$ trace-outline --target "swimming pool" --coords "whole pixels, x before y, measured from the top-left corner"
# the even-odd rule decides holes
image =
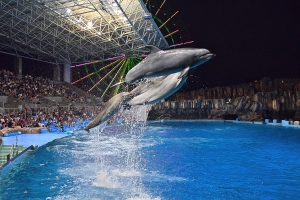
[[[260,199],[299,199],[300,177],[300,129],[291,127],[233,123],[196,121],[166,121],[143,124],[135,123],[107,127],[102,134],[93,133],[89,134],[83,131],[76,131],[73,135],[55,140],[41,147],[31,153],[13,168],[1,175],[0,199],[116,199]]]

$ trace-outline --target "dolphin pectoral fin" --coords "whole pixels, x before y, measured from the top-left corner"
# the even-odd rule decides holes
[[[176,83],[175,88],[177,88],[180,84],[182,80],[183,79],[178,79]]]
[[[182,78],[187,76],[190,69],[190,67],[186,67],[181,73],[178,77],[178,79],[176,83],[175,88],[177,88],[180,84],[182,80]]]
[[[146,105],[149,104],[151,97],[148,97],[142,105]]]
[[[124,84],[126,82],[121,82],[117,83],[109,87],[114,87],[120,85],[120,84]]]
[[[149,45],[147,45],[144,47],[148,49],[152,52],[150,53],[155,53],[162,50],[160,50],[160,49],[155,46]]]
[[[190,69],[190,67],[186,67],[181,73],[178,78],[179,79],[183,78],[183,77],[187,76]]]

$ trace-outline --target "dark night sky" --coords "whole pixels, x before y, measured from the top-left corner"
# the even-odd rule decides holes
[[[167,0],[166,4],[175,11],[180,10],[179,15],[186,25],[191,40],[194,40],[192,47],[205,48],[218,55],[217,57],[198,67],[193,74],[194,76],[188,79],[188,85],[189,89],[200,89],[204,85],[208,87],[223,86],[247,82],[264,77],[277,78],[300,78],[300,58],[298,55],[300,52],[300,0],[283,0],[279,1],[269,0],[246,0],[240,1],[226,0],[211,0],[207,1],[193,0]],[[12,59],[6,58],[7,56],[0,55],[0,68],[9,68],[5,66],[13,66]],[[24,65],[32,66],[33,61],[24,61]],[[43,73],[47,73],[47,70],[42,70]],[[49,64],[41,64],[41,66],[46,66]],[[155,3],[159,5],[161,0]]]
[[[195,42],[192,47],[207,48],[218,56],[198,68],[194,74],[199,76],[202,82],[209,87],[222,86],[252,81],[255,78],[267,77],[274,78],[300,78],[300,72],[300,1],[296,1],[250,0],[237,1],[229,0],[223,1],[212,0],[206,1],[184,0],[172,1],[174,9],[180,10],[180,14],[186,18],[190,25],[189,30],[191,37]],[[194,83],[190,82],[189,86]]]

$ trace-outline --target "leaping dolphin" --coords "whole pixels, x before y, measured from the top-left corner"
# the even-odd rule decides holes
[[[154,46],[148,45],[145,47],[151,51],[147,57],[134,67],[127,73],[123,82],[117,83],[112,86],[115,86],[124,83],[131,83],[135,81],[143,78],[147,78],[167,75],[181,71],[185,71],[183,70],[186,69],[194,68],[200,65],[214,57],[216,55],[211,54],[209,50],[200,48],[182,48],[167,50],[161,50]],[[177,77],[180,78],[184,75],[182,74]]]
[[[123,92],[114,96],[107,102],[106,103],[103,109],[84,129],[85,130],[89,131],[90,129],[95,127],[109,120],[114,114],[118,112],[119,108],[120,105],[130,98],[131,98],[131,96],[129,92]]]
[[[187,78],[188,72],[190,70],[184,70],[183,72],[179,72],[171,74],[163,79],[160,83],[159,85],[155,85],[147,90],[147,91],[135,97],[128,102],[128,105],[132,106],[137,105],[141,105],[154,104],[170,96],[180,89],[186,81],[188,77]],[[181,78],[178,77],[181,76]]]
[[[148,90],[153,87],[156,87],[156,85],[160,84],[161,81],[165,78],[167,77],[165,76],[160,76],[160,77],[149,79],[148,79],[132,90],[131,89],[130,93],[132,96],[136,96],[145,92]]]

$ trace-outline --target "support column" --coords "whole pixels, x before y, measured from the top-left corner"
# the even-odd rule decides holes
[[[22,58],[20,57],[15,57],[14,60],[14,73],[17,74],[17,78],[20,79],[22,78]]]
[[[56,64],[58,65],[54,65],[53,70],[53,80],[55,81],[59,81],[60,83],[61,79],[60,72],[61,68],[60,70],[60,65]]]
[[[64,82],[72,83],[71,82],[71,67],[70,69],[71,65],[70,63],[66,63],[65,65],[64,63]]]

